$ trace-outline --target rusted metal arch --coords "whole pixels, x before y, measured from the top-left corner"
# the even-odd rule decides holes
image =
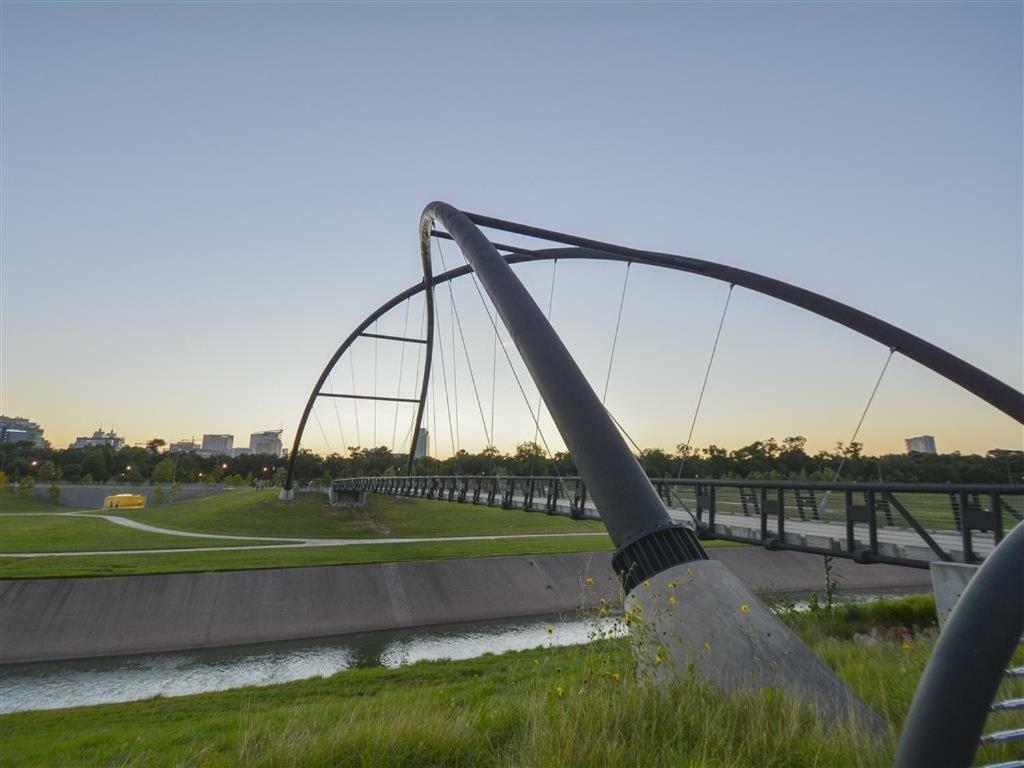
[[[961,359],[906,331],[854,308],[816,293],[753,272],[694,258],[625,248],[467,213],[468,218],[485,227],[511,227],[507,231],[553,240],[571,241],[588,245],[533,250],[495,243],[497,250],[506,252],[505,261],[512,264],[561,259],[599,260],[637,263],[691,273],[741,286],[803,308],[875,340],[934,371],[1024,424],[1024,394]],[[429,282],[426,362],[409,466],[415,449],[415,437],[421,424],[429,378],[433,341],[433,288],[468,274],[473,270],[467,264],[434,276],[426,263],[424,280],[399,293],[368,316],[343,342],[327,362],[308,399],[298,426],[289,461],[285,489],[292,488],[294,463],[309,414],[330,372],[354,341],[379,318],[408,299],[425,290]],[[432,236],[451,239],[447,233],[431,231]]]

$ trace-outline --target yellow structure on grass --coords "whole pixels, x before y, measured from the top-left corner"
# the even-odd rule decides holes
[[[136,494],[118,494],[105,497],[103,504],[103,508],[120,508],[124,507],[133,508],[140,508],[145,507],[145,496]]]

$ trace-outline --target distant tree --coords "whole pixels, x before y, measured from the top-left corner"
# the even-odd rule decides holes
[[[34,479],[31,476],[27,475],[21,479],[19,483],[19,493],[24,496],[28,496],[31,495],[35,485]]]
[[[39,466],[37,472],[39,479],[48,481],[52,481],[59,478],[58,469],[52,460],[44,460]]]
[[[159,438],[153,438],[146,443],[146,448],[150,454],[157,455],[160,451],[160,449],[166,446],[166,440]]]
[[[94,483],[94,479],[92,475],[87,473],[80,478],[80,482],[84,484],[90,484]]]
[[[0,470],[0,493],[7,493],[10,489],[10,485],[9,487],[10,480],[8,476],[4,471]]]
[[[48,490],[48,494],[50,498],[51,502],[55,504],[59,502],[61,491],[60,487],[55,484],[51,484]]]
[[[279,486],[283,486],[286,480],[287,475],[286,471],[284,467],[278,467],[274,473],[274,483]]]
[[[166,493],[164,488],[162,485],[158,485],[154,488],[153,497],[153,505],[156,506],[162,505],[166,499]]]
[[[90,482],[94,478],[100,482],[104,482],[110,477],[106,454],[102,448],[95,448],[88,451],[82,463],[82,467],[85,474],[90,477]]]
[[[173,478],[175,469],[175,459],[171,457],[166,457],[157,463],[152,472],[152,478],[155,483],[164,483],[171,482]]]

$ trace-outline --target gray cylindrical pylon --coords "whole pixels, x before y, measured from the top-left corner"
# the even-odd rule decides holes
[[[424,261],[429,261],[431,230],[435,219],[445,226],[485,288],[529,370],[587,486],[602,519],[618,549],[612,562],[628,593],[627,606],[632,615],[642,614],[644,630],[633,635],[644,661],[662,680],[682,679],[690,670],[728,691],[747,691],[774,686],[813,706],[831,725],[852,719],[879,732],[885,724],[872,712],[721,563],[710,561],[693,532],[675,523],[580,369],[545,316],[501,255],[466,215],[446,203],[433,202],[424,210],[419,227]]]
[[[425,260],[429,258],[430,232],[435,219],[443,224],[460,248],[485,289],[520,353],[582,475],[616,546],[624,547],[654,531],[675,526],[661,500],[576,363],[539,307],[495,247],[465,215],[447,203],[434,202],[425,209],[421,221],[421,242]]]

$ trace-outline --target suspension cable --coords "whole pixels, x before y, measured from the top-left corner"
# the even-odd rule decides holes
[[[550,323],[551,320],[553,301],[553,295],[557,270],[558,261],[556,258],[553,262],[547,307],[546,317]],[[539,423],[543,415],[542,406],[542,398],[540,392],[538,391],[536,411],[538,415],[538,425],[535,429],[533,443],[536,444],[539,432]],[[534,462],[531,458],[531,475],[533,474],[534,468]]]
[[[685,445],[687,452],[691,445],[692,437],[700,410],[714,359],[716,353],[735,284],[730,284],[708,363],[692,419]],[[681,478],[686,458],[685,453],[681,460],[677,474],[677,479]]]
[[[636,442],[611,412],[606,407],[605,410],[608,415],[622,434],[630,443],[636,451],[635,457],[643,470],[647,474],[647,466],[643,456],[643,451]],[[676,498],[682,506],[682,508],[690,517],[695,527],[695,529],[699,527],[699,521],[697,517],[681,497],[677,493]],[[675,493],[670,486],[669,493]]]
[[[448,281],[448,288],[456,322],[471,380],[472,386],[487,444],[492,444],[479,393],[464,334],[460,316],[458,312],[452,289],[452,282]],[[443,269],[447,271],[447,267],[439,240],[435,237],[436,242]]]
[[[450,281],[449,280],[448,287],[450,294],[450,308],[451,355],[453,371],[452,383],[453,387],[454,418],[455,430],[455,452],[456,456],[461,448],[461,432],[458,390],[457,363],[457,356],[455,338],[456,327],[455,318],[455,303]]]
[[[342,426],[340,419],[339,407],[337,402],[338,398],[330,398],[333,403],[342,443],[341,449],[344,451],[347,447]],[[328,382],[331,387],[331,392],[337,392],[333,384],[333,368],[328,374]]]
[[[396,398],[400,398],[402,393],[402,381],[404,370],[404,362],[406,343],[401,343],[400,369],[398,379]],[[398,413],[400,404],[396,402],[395,405],[391,446],[392,455],[395,451],[395,443],[397,428]],[[408,322],[411,299],[407,299],[405,303],[406,307],[402,336],[407,337]]]
[[[377,398],[378,390],[377,386],[378,376],[378,335],[378,321],[374,320],[374,331],[375,335],[374,339],[373,358],[373,392],[374,396],[373,405],[373,448],[377,448]]]
[[[318,416],[316,406],[314,405],[312,412],[315,419],[320,430],[328,450],[329,454],[333,452],[330,442],[327,437],[326,433]]]
[[[878,391],[895,352],[895,348],[890,348],[888,354],[851,437],[847,445],[847,450],[844,454],[831,480],[833,484],[837,481],[845,465],[850,447],[855,441]],[[819,515],[826,511],[831,491],[827,490],[819,507]]]
[[[417,344],[417,359],[415,373],[414,384],[420,382],[420,375],[422,355],[425,344]],[[417,411],[414,409],[406,435],[400,447],[404,447],[409,439],[415,424],[416,415]],[[421,315],[420,335],[419,338],[425,338],[426,311],[426,304],[424,303]],[[414,454],[415,452],[415,444],[410,443],[409,451]],[[424,414],[426,415],[425,401],[424,403]],[[418,441],[418,433],[414,439]]]
[[[604,387],[601,402],[605,403],[608,390],[621,322],[625,296],[632,262],[627,262],[619,303],[616,322]]]
[[[512,373],[527,409],[536,427],[542,443],[551,463],[559,485],[567,495],[565,484],[561,477],[557,464],[547,442],[545,435],[540,427],[539,420],[531,407],[529,398],[515,368],[506,346],[501,342],[502,351]],[[487,303],[482,290],[477,280],[474,272],[470,272],[472,281],[490,322],[500,341],[500,334],[496,320],[497,311],[493,317],[487,307]]]
[[[357,433],[357,442],[361,448],[362,446],[362,442],[361,438],[359,417],[358,408],[358,402],[354,398],[352,401]],[[353,355],[348,355],[350,365],[352,388],[353,393],[357,391],[355,377]]]
[[[496,369],[498,340],[497,329],[495,326],[494,331],[494,338],[492,350],[492,385],[490,409],[490,432],[492,443],[490,444],[494,447],[495,432],[494,429],[495,404],[496,394]]]
[[[441,358],[442,379],[444,387],[445,403],[448,416],[449,429],[453,455],[457,456],[455,433],[453,425],[451,405],[449,397],[449,393],[446,364],[444,352],[444,337],[441,325],[441,312],[436,312],[435,319],[437,328],[436,335],[439,340],[438,347]]]

